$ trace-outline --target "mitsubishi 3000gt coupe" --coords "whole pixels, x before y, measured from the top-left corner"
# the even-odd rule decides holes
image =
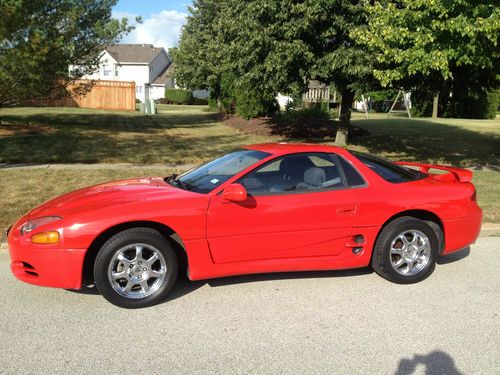
[[[425,280],[434,270],[437,257],[455,252],[474,242],[480,231],[482,211],[478,205],[471,171],[448,166],[401,162],[396,163],[371,155],[353,152],[334,146],[280,143],[245,146],[178,175],[117,181],[77,190],[44,203],[19,219],[9,230],[8,237],[12,272],[18,279],[36,285],[75,289],[94,283],[99,291],[108,301],[121,307],[136,308],[155,304],[163,300],[174,287],[179,270],[187,270],[189,279],[196,280],[243,274],[290,271],[346,269],[371,266],[382,277],[393,282],[405,284]]]

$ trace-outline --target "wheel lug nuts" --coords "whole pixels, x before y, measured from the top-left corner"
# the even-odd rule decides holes
[[[137,263],[140,265],[143,263],[140,261]]]

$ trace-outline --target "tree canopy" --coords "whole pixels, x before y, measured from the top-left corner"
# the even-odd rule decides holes
[[[364,6],[369,14],[366,24],[352,30],[352,34],[362,44],[366,45],[376,61],[373,73],[384,86],[394,85],[412,87],[425,85],[431,91],[439,92],[448,86],[451,91],[455,91],[455,97],[459,96],[457,90],[484,90],[495,88],[498,84],[500,53],[498,42],[500,31],[500,7],[491,0],[470,1],[466,0],[449,1],[445,0],[398,0],[388,1],[365,2]]]
[[[11,104],[31,98],[47,95],[58,86],[79,78],[97,68],[99,55],[104,46],[118,41],[124,33],[128,32],[134,27],[129,25],[127,19],[118,20],[111,18],[111,9],[118,0],[56,0],[52,1],[36,0],[0,0],[0,10],[2,17],[0,21],[0,104]],[[77,69],[69,70],[70,65],[78,65]]]
[[[243,111],[249,117],[264,114],[278,93],[288,94],[294,91],[305,91],[310,79],[318,79],[328,84],[332,82],[344,93],[344,97],[352,102],[354,88],[373,80],[370,68],[370,59],[348,34],[352,28],[365,21],[365,14],[358,1],[336,0],[240,0],[232,1],[196,0],[191,8],[187,23],[182,32],[178,49],[172,51],[178,82],[189,88],[207,87],[219,99],[229,87],[231,93],[229,101],[235,104],[237,112],[243,112],[242,107],[251,102],[256,111]],[[347,126],[349,120],[350,104],[343,107]]]
[[[341,92],[342,103],[337,135],[338,143],[345,144],[350,118],[350,108],[355,94],[379,89],[380,85],[410,89],[423,88],[431,92],[447,89],[456,102],[460,97],[459,93],[472,89],[484,92],[497,86],[499,57],[498,39],[499,29],[499,7],[490,1],[403,0],[195,0],[180,39],[179,48],[172,50],[178,82],[188,88],[209,88],[221,107],[235,111],[246,118],[265,114],[278,93],[286,94],[305,91],[310,80],[318,80],[328,85],[333,84]]]

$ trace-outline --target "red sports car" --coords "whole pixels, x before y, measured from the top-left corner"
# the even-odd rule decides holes
[[[185,261],[189,278],[195,280],[242,274],[289,271],[342,269],[372,266],[379,275],[396,283],[413,283],[423,280],[433,272],[437,257],[462,249],[475,241],[480,231],[482,212],[476,201],[476,191],[471,182],[472,171],[452,167],[413,163],[396,163],[374,156],[325,145],[279,144],[252,145],[236,150],[177,176],[135,179],[107,183],[75,191],[46,202],[19,219],[11,228],[8,235],[12,272],[19,280],[38,285],[74,289],[93,282],[106,299],[119,306],[133,308],[155,304],[164,298],[174,286],[180,265]]]

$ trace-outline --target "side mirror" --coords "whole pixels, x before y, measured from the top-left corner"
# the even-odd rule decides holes
[[[247,192],[244,186],[240,184],[236,183],[234,183],[227,186],[222,193],[222,198],[229,201],[234,202],[242,202],[246,200],[247,200]]]

